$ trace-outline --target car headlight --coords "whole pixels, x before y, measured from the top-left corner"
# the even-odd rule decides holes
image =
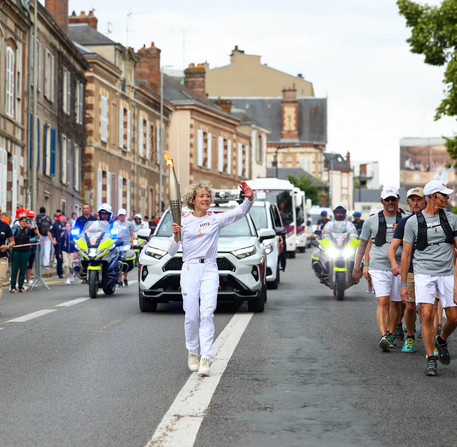
[[[156,259],[160,259],[167,254],[167,251],[163,250],[153,247],[148,246],[145,251],[146,254]]]
[[[248,247],[232,251],[231,253],[236,257],[239,259],[242,259],[252,255],[255,253],[255,246],[250,246]]]
[[[265,244],[264,247],[265,253],[268,255],[269,254],[273,251],[273,247],[272,244]]]
[[[350,246],[343,248],[343,257],[346,259],[353,257],[355,253],[355,251],[353,247],[348,247]]]

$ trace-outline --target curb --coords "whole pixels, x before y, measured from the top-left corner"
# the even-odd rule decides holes
[[[41,276],[43,279],[47,279],[51,278],[58,277],[56,270],[54,267],[49,270],[45,270],[43,269]],[[0,282],[0,287],[5,288],[10,286],[10,281],[11,269],[9,265],[7,272],[6,277],[1,279]],[[31,280],[35,279],[35,273],[32,273],[32,275]]]

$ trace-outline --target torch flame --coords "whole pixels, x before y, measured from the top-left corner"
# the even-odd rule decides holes
[[[173,161],[169,156],[167,151],[165,151],[164,154],[164,159],[166,162],[166,166],[171,165],[173,168],[174,166]]]

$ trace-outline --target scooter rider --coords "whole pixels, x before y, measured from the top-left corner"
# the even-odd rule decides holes
[[[335,232],[337,227],[340,232],[344,225],[345,229],[344,232],[356,232],[356,229],[352,222],[347,221],[346,218],[347,208],[343,202],[337,202],[333,208],[334,220],[327,222],[322,230],[322,234],[331,232]]]
[[[137,235],[139,230],[142,229],[149,229],[149,225],[148,222],[143,221],[142,218],[141,214],[135,214],[134,218],[132,219],[134,220],[133,225],[133,232],[135,237]]]

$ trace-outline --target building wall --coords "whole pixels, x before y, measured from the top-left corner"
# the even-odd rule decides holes
[[[206,78],[206,90],[210,97],[281,97],[283,88],[295,85],[298,97],[309,96],[314,96],[314,92],[312,83],[297,76],[293,76],[275,69],[269,67],[261,63],[261,56],[244,54],[245,53],[236,49],[232,51],[231,62],[229,65],[208,70]]]

